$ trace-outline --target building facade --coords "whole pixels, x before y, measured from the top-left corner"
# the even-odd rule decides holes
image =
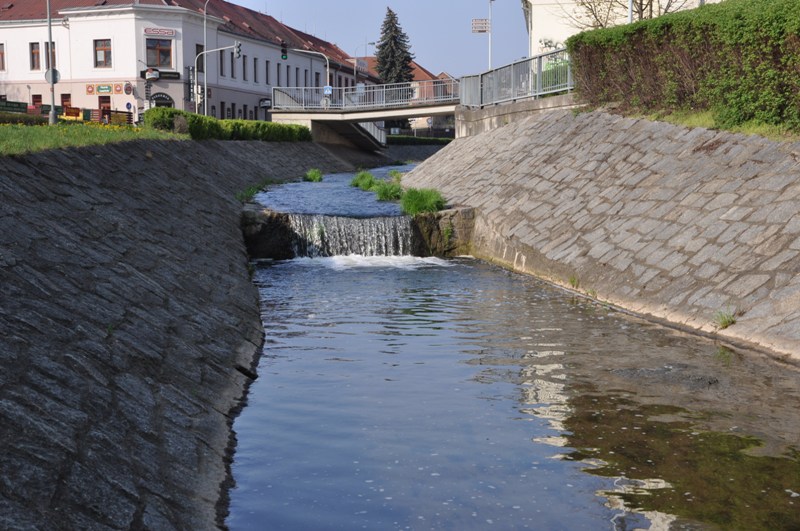
[[[355,85],[353,60],[335,45],[281,24],[272,17],[220,0],[51,0],[52,47],[48,41],[46,0],[20,0],[0,5],[0,99],[38,105],[51,103],[50,86],[45,75],[52,65],[60,75],[54,91],[56,106],[131,112],[136,120],[151,106],[169,106],[208,114],[220,118],[268,119],[272,88],[276,86],[314,87]],[[377,80],[360,73],[358,81],[373,83]],[[234,48],[237,42],[241,43],[239,52]]]

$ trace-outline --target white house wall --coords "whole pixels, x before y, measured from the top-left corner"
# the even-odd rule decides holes
[[[194,110],[194,104],[187,100],[187,67],[195,65],[195,46],[203,43],[203,14],[172,6],[129,6],[65,9],[59,13],[65,19],[53,18],[53,39],[56,44],[56,66],[62,78],[55,88],[56,105],[61,105],[61,94],[69,94],[72,107],[99,109],[99,96],[110,96],[111,110],[132,111],[136,120],[145,107],[146,82],[140,74],[146,70],[146,29],[174,30],[174,35],[160,36],[172,40],[172,68],[160,68],[161,78],[151,82],[151,94],[167,95],[177,108]],[[320,84],[324,86],[326,66],[322,57],[289,51],[289,60],[281,61],[279,45],[218,31],[224,20],[209,16],[207,20],[207,50],[231,46],[238,40],[242,42],[242,55],[247,57],[247,80],[242,77],[242,58],[236,59],[236,79],[230,76],[230,50],[225,50],[225,76],[219,73],[219,51],[205,55],[210,94],[208,110],[221,118],[223,101],[227,116],[233,106],[233,117],[256,118],[265,120],[269,115],[258,104],[271,95],[272,87],[277,85],[277,68],[280,63],[280,86],[287,86],[286,67],[290,68],[291,86],[304,86],[308,70],[308,86],[315,86],[315,74],[319,74]],[[6,70],[0,72],[0,95],[11,101],[32,103],[34,95],[41,95],[43,104],[50,104],[49,84],[45,81],[45,43],[47,39],[47,20],[0,23],[0,42],[5,45]],[[94,67],[94,40],[111,39],[112,66],[107,68]],[[40,42],[42,70],[31,72],[29,64],[29,42]],[[331,76],[337,85],[340,78],[352,80],[352,67],[336,72],[331,64]],[[253,75],[253,58],[259,58],[257,80]],[[269,85],[266,81],[266,60],[270,62]],[[198,84],[203,85],[203,73]]]

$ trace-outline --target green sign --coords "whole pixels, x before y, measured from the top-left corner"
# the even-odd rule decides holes
[[[96,87],[96,92],[99,94],[111,94],[113,91],[113,86],[110,84],[98,84]]]

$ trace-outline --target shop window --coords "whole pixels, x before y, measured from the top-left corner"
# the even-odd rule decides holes
[[[172,40],[168,39],[155,39],[147,38],[146,43],[147,66],[151,67],[172,68]]]
[[[30,70],[41,70],[40,53],[40,45],[37,41],[36,43],[30,43]]]
[[[53,68],[57,68],[56,61],[56,51],[55,42],[46,42],[45,45],[46,54],[45,61],[45,66],[47,70]]]
[[[109,68],[112,66],[111,43],[111,39],[99,39],[94,41],[94,64],[95,68]]]

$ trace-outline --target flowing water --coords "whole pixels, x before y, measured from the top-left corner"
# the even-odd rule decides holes
[[[475,260],[354,255],[260,263],[254,276],[261,292],[266,344],[247,405],[234,425],[237,436],[228,524],[232,530],[471,529],[800,529],[800,372],[754,352],[738,351],[632,317],[526,277]]]

